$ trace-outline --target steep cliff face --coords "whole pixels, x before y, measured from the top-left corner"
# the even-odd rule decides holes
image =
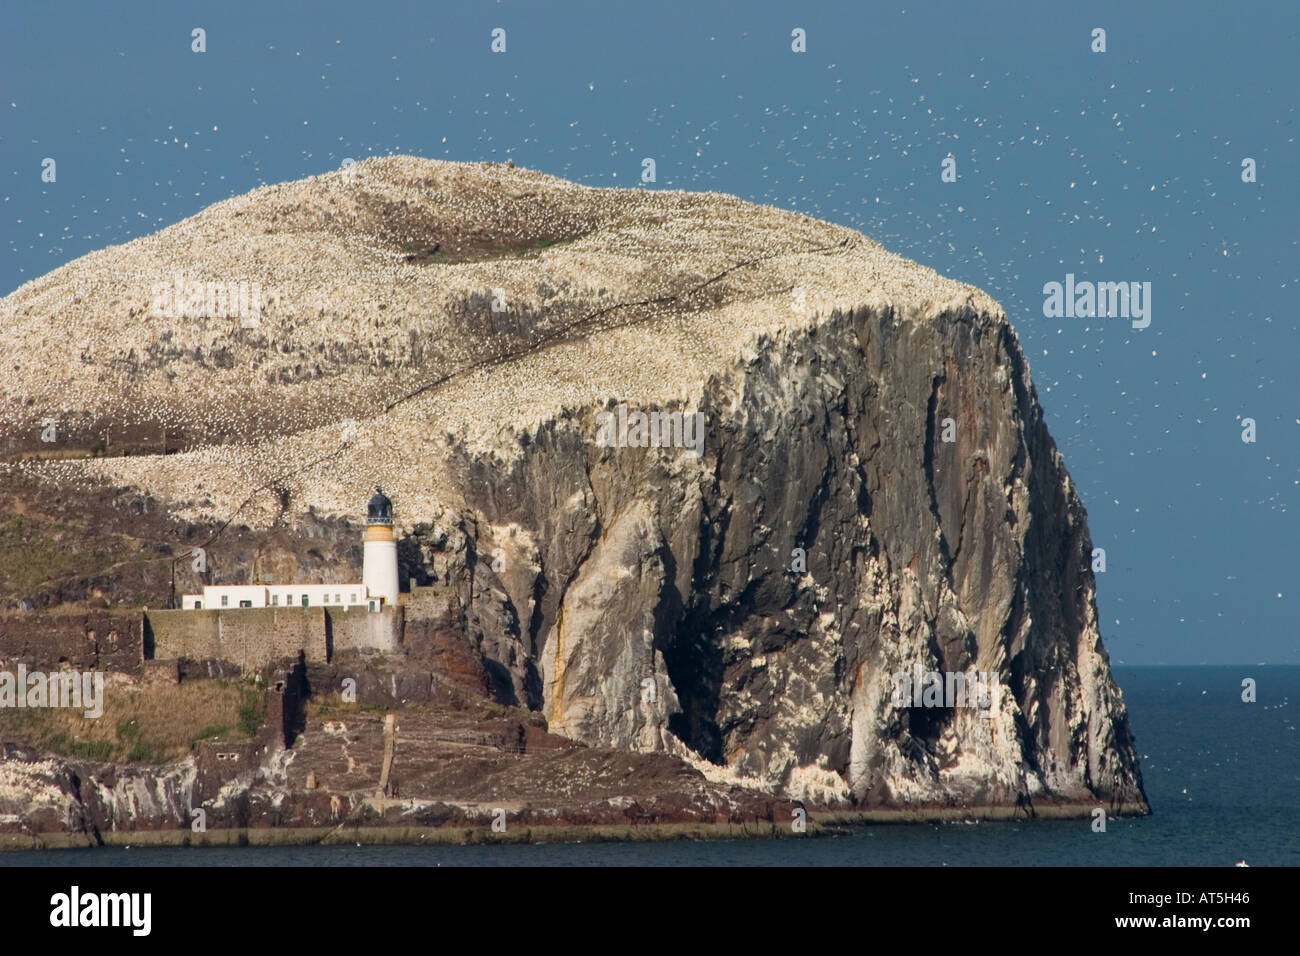
[[[501,662],[513,675],[516,696],[544,711],[552,730],[593,744],[681,752],[683,745],[743,779],[792,797],[873,806],[943,805],[1000,806],[1042,799],[1139,807],[1145,802],[1125,711],[1098,636],[1085,514],[1046,428],[1015,336],[1004,318],[963,308],[920,321],[867,308],[835,313],[816,327],[763,338],[682,405],[705,413],[709,437],[698,459],[677,448],[601,448],[593,444],[599,408],[576,409],[538,430],[508,470],[465,453],[457,461],[476,525],[515,530],[493,539],[502,574],[479,562],[477,602],[496,632],[518,632],[518,652]],[[991,709],[895,707],[893,674],[988,671],[994,685]]]
[[[169,429],[195,443],[176,454],[26,463],[21,477],[63,488],[135,488],[177,519],[216,528],[245,526],[254,544],[208,547],[213,584],[245,580],[255,543],[302,528],[329,527],[329,545],[379,482],[395,502],[404,572],[458,594],[460,618],[497,698],[541,712],[553,732],[593,745],[681,755],[711,775],[789,798],[863,807],[1011,807],[1052,803],[1145,810],[1132,734],[1098,634],[1086,515],[1048,432],[1011,325],[989,296],[891,254],[852,230],[713,194],[588,189],[526,171],[393,157],[239,197],[141,241],[88,257],[20,289],[0,304],[13,329],[0,336],[4,354],[66,354],[66,375],[80,383],[70,422],[97,422],[133,411],[140,435]],[[199,280],[252,276],[278,295],[251,330],[227,316],[153,317],[150,280],[202,266]],[[18,448],[67,387],[42,364],[15,358],[0,425]],[[895,700],[896,674],[972,672],[991,675],[987,708]],[[606,441],[610,415],[621,422],[639,413],[677,414],[701,430],[662,447]],[[121,343],[158,360],[131,362]],[[55,309],[69,329],[46,328]]]

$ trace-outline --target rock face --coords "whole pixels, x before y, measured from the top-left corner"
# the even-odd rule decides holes
[[[513,671],[517,695],[545,713],[553,731],[598,745],[679,751],[681,745],[773,791],[821,803],[840,799],[867,806],[1014,805],[1029,798],[1142,805],[1139,773],[1123,705],[1098,636],[1085,514],[1046,428],[1011,328],[1002,317],[957,309],[921,323],[868,308],[833,314],[815,328],[763,338],[744,361],[718,375],[692,402],[711,422],[705,452],[696,460],[675,449],[591,449],[589,409],[541,429],[507,471],[494,470],[467,456],[458,462],[479,524],[519,527],[504,563],[519,570],[496,575],[497,631],[518,629],[521,643]],[[891,675],[921,671],[986,671],[1000,684],[989,715],[973,708],[895,708]],[[483,587],[477,601],[491,604],[494,591]]]
[[[194,438],[182,454],[24,464],[24,474],[57,483],[137,488],[180,517],[210,524],[235,516],[255,534],[358,513],[369,486],[381,482],[396,504],[405,575],[455,590],[465,628],[499,700],[542,712],[550,731],[593,746],[683,755],[710,776],[790,799],[867,808],[1075,806],[1147,810],[1125,708],[1099,637],[1085,512],[1043,421],[1026,362],[1004,313],[987,296],[892,255],[850,230],[712,195],[585,189],[529,172],[394,158],[232,200],[114,254],[114,302],[143,311],[152,258],[246,248],[245,272],[289,290],[254,340],[207,317],[162,331],[120,320],[149,362],[93,368],[104,348],[103,315],[79,327],[99,343],[73,372],[90,380],[79,421],[101,420],[131,403]],[[994,684],[989,708],[897,706],[894,675],[921,672],[987,671]],[[642,412],[700,417],[703,446],[600,442],[610,419]],[[16,291],[2,306],[21,330],[109,262],[90,258]],[[285,351],[321,337],[325,304],[340,321],[314,375],[249,378],[247,358],[283,368]],[[353,283],[313,278],[297,259],[277,272],[277,209],[332,268],[350,265]],[[11,434],[27,432],[52,390],[36,367],[24,363],[5,391]],[[246,429],[216,427],[203,410],[260,395]],[[215,328],[232,361],[207,365],[195,344]],[[214,584],[246,573],[213,547]],[[164,383],[207,381],[217,405]],[[453,254],[403,252],[414,236]],[[401,228],[377,229],[382,208],[400,211]],[[476,228],[456,198],[486,212]],[[170,360],[159,340],[186,342]],[[362,229],[338,226],[344,207]]]

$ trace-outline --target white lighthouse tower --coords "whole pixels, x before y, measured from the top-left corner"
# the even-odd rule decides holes
[[[363,541],[363,582],[371,598],[382,597],[388,605],[397,605],[399,592],[397,550],[393,528],[391,500],[377,486],[376,493],[369,501],[367,527]]]

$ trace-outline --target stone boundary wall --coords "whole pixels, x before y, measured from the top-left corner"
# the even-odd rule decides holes
[[[227,663],[248,675],[284,659],[295,659],[301,650],[309,661],[325,663],[341,652],[366,650],[394,654],[403,653],[408,608],[398,605],[374,613],[363,608],[289,607],[187,610],[104,610],[0,614],[0,669],[14,667],[19,663],[48,670],[63,662],[73,669],[113,671],[132,675],[177,680],[181,676],[158,671],[153,662],[176,661]],[[414,616],[419,619],[441,605],[419,601]],[[219,676],[203,673],[193,676]]]
[[[72,669],[112,671],[134,675],[141,674],[145,657],[145,613],[141,610],[96,610],[37,612],[0,615],[0,666],[11,667],[19,663],[50,669],[65,661]]]
[[[324,608],[331,655],[350,650],[372,650],[395,654],[401,650],[405,616],[403,606],[385,607],[382,611],[372,612],[360,607],[347,610],[340,608]],[[308,660],[315,660],[309,653]]]
[[[325,610],[320,607],[306,608],[259,608],[149,611],[148,616],[153,635],[153,658],[159,659],[219,660],[236,664],[245,673],[257,671],[274,662],[295,658],[301,650],[308,660],[327,661]]]

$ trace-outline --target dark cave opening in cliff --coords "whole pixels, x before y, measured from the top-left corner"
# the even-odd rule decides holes
[[[720,646],[711,639],[714,629],[711,617],[703,616],[704,623],[693,626],[690,616],[661,648],[666,668],[682,709],[668,717],[668,730],[705,759],[716,764],[723,764],[723,735],[716,721],[719,706],[723,666]]]
[[[936,743],[954,716],[953,708],[919,706],[906,708],[907,728],[913,738],[924,743],[929,747]]]

